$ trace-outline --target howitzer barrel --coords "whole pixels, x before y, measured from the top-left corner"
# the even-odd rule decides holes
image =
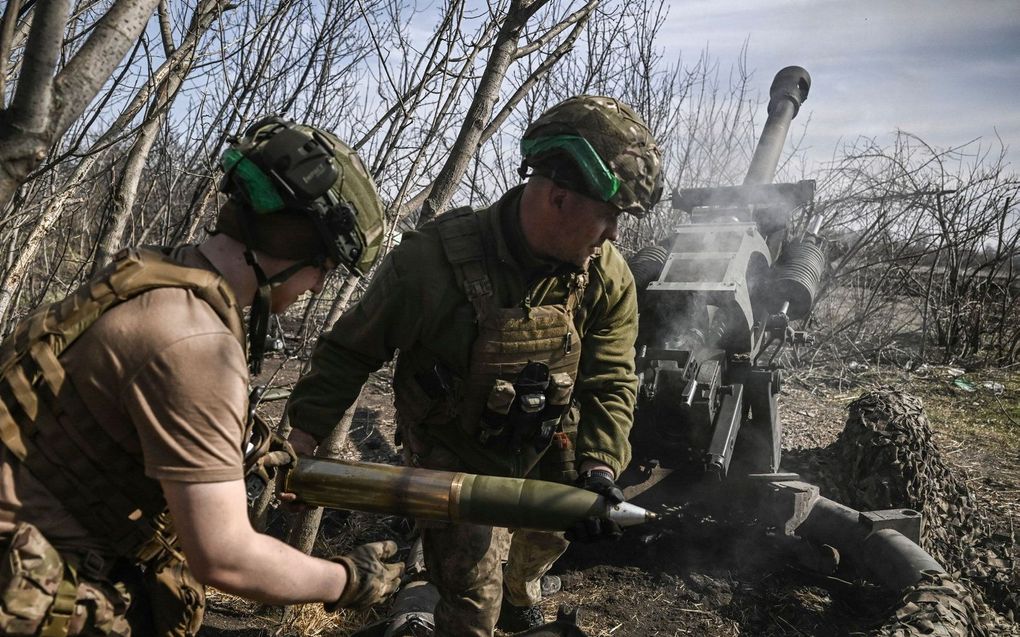
[[[586,517],[607,518],[623,526],[639,524],[656,517],[654,513],[627,503],[612,505],[602,496],[583,489],[552,482],[441,471],[368,463],[360,463],[314,458],[301,458],[287,476],[284,489],[297,495],[301,501],[312,505],[454,522],[467,522],[501,527],[556,531],[564,531]]]
[[[801,103],[807,99],[810,87],[810,76],[806,70],[797,66],[790,66],[779,71],[775,77],[770,90],[770,101],[768,107],[768,116],[743,184],[748,185],[768,184],[773,181],[781,152],[787,136],[790,124],[798,112]]]

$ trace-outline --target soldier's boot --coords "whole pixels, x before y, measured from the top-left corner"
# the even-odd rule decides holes
[[[536,605],[521,607],[515,606],[509,602],[504,593],[497,625],[500,630],[510,633],[517,633],[541,626],[545,623],[545,617],[540,607]]]
[[[503,631],[516,633],[540,626],[545,624],[544,614],[538,605],[521,607],[513,605],[508,601],[506,593],[504,592],[497,626]],[[562,589],[561,577],[554,575],[543,575],[540,581],[541,593],[543,598],[556,594]]]

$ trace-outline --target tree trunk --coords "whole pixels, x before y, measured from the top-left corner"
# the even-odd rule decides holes
[[[228,6],[221,0],[206,0],[196,8],[188,33],[179,50],[174,51],[171,35],[164,30],[164,46],[169,58],[178,60],[161,83],[155,98],[149,108],[137,137],[128,154],[122,174],[113,197],[114,204],[110,213],[110,217],[100,238],[91,271],[93,275],[101,269],[124,242],[124,234],[133,210],[138,188],[151,148],[166,117],[166,112],[191,69],[195,58],[195,50],[200,38]]]
[[[322,508],[317,507],[308,509],[297,516],[288,538],[289,544],[309,555],[314,547],[314,542],[318,532],[322,516]],[[322,442],[316,450],[315,457],[337,459],[341,457],[343,449],[346,444],[353,418],[361,399],[361,393],[344,415],[339,424]]]
[[[26,55],[12,105],[0,121],[0,207],[5,206],[30,173],[42,163],[50,147],[56,144],[67,129],[85,110],[141,33],[159,0],[117,0],[96,24],[85,43],[55,76],[56,66],[60,58],[69,9],[67,0],[53,0],[41,4],[36,12],[25,49]]]
[[[438,212],[447,206],[478,147],[479,141],[492,113],[508,68],[514,58],[521,33],[528,19],[549,0],[514,0],[511,4],[505,21],[496,38],[476,92],[449,157],[438,175],[430,192],[423,205],[417,224],[419,226],[435,216]]]
[[[351,273],[345,280],[335,298],[324,323],[324,329],[329,329],[340,317],[347,308],[353,295],[357,288],[360,277]]]
[[[128,154],[113,196],[113,204],[109,213],[109,217],[98,242],[90,274],[94,276],[122,246],[125,232],[133,210],[139,184],[152,146],[156,138],[163,120],[161,115],[145,121]]]
[[[11,307],[16,293],[30,267],[34,261],[37,253],[50,228],[59,216],[66,201],[74,190],[70,188],[63,188],[47,206],[42,215],[33,227],[23,245],[17,248],[16,257],[13,263],[8,269],[6,275],[0,285],[0,324]],[[81,162],[68,182],[77,182],[80,177],[88,171],[92,164],[89,160],[94,158],[87,158]],[[12,245],[12,251],[16,247]]]

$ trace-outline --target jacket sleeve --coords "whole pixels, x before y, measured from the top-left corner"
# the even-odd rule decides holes
[[[632,426],[637,386],[634,362],[634,350],[638,325],[636,287],[628,266],[616,250],[610,247],[604,251],[601,263],[592,268],[590,285],[596,286],[586,298],[587,314],[584,319],[579,379],[575,395],[579,410],[579,425],[576,444],[578,460],[590,459],[605,463],[619,475],[631,459],[629,435]]]
[[[355,401],[369,375],[380,368],[393,357],[395,350],[414,342],[421,329],[421,313],[406,311],[414,303],[408,303],[406,292],[414,290],[414,283],[401,276],[401,251],[399,247],[385,258],[359,301],[342,315],[327,333],[320,337],[311,359],[310,371],[299,379],[290,398],[287,409],[291,426],[311,434],[319,443],[338,425],[342,417]]]

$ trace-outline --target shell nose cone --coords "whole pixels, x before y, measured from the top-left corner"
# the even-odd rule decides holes
[[[657,518],[656,514],[641,507],[625,502],[609,507],[608,517],[623,527],[638,525]]]

